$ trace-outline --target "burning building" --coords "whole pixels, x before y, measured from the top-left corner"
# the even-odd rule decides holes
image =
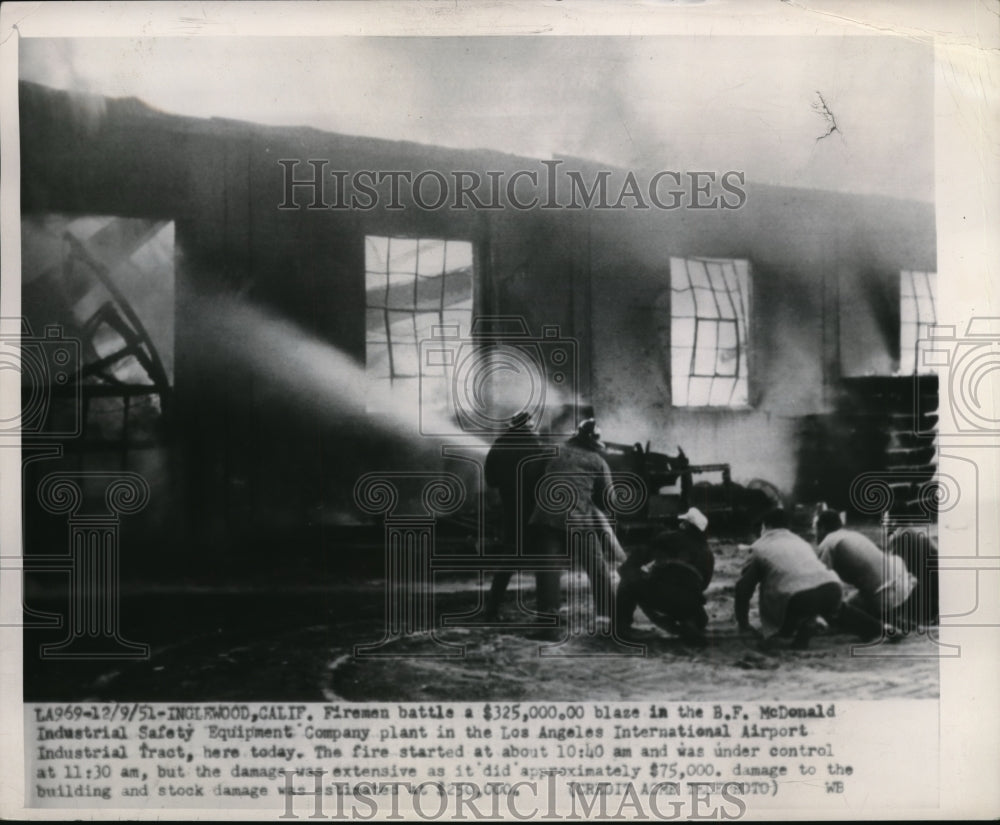
[[[137,522],[149,536],[169,535],[200,552],[313,528],[304,541],[321,543],[331,527],[365,521],[351,495],[362,473],[442,467],[441,443],[478,433],[485,444],[492,425],[533,404],[551,425],[558,411],[594,409],[607,439],[673,453],[679,444],[696,464],[728,464],[737,484],[765,483],[788,501],[826,501],[846,508],[849,482],[861,472],[899,466],[933,474],[934,440],[914,427],[914,380],[932,417],[937,393],[933,377],[917,378],[916,341],[936,316],[934,206],[918,201],[757,184],[740,176],[661,169],[615,170],[572,156],[547,160],[294,128],[166,114],[137,101],[66,92],[23,81],[20,86],[23,313],[41,348],[50,324],[78,343],[81,372],[54,394],[38,430],[62,434],[63,454],[29,464],[29,475],[67,466],[83,471],[134,470],[151,483],[151,504]],[[517,370],[518,357],[534,364],[533,380]],[[494,343],[487,358],[474,333]]]

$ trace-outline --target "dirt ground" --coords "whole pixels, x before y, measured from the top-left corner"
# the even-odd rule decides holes
[[[939,669],[933,637],[915,632],[898,643],[863,647],[851,637],[838,634],[817,636],[806,651],[790,650],[786,644],[764,652],[755,640],[738,636],[733,618],[733,590],[743,556],[735,541],[713,541],[717,569],[708,594],[708,646],[692,648],[654,626],[637,610],[636,623],[642,648],[627,650],[611,638],[580,634],[560,644],[544,639],[536,628],[519,626],[518,593],[525,604],[534,605],[533,575],[515,576],[507,595],[505,625],[441,627],[433,639],[427,634],[390,642],[379,650],[381,657],[359,659],[354,646],[377,642],[384,637],[384,588],[381,580],[331,581],[334,576],[317,575],[315,584],[235,585],[229,587],[126,590],[122,602],[122,630],[127,639],[150,642],[152,654],[146,662],[80,662],[43,660],[37,654],[39,642],[59,640],[59,631],[28,631],[25,635],[25,696],[27,700],[260,701],[690,700],[739,699],[749,700],[935,698],[939,690]],[[471,575],[439,580],[434,590],[438,615],[474,612],[490,581]],[[587,591],[583,574],[566,574],[562,586]],[[750,622],[758,623],[755,597]],[[41,599],[35,608],[53,607]]]

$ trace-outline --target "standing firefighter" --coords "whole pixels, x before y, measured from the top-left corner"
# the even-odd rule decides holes
[[[526,539],[526,526],[534,508],[537,482],[546,463],[540,458],[544,453],[541,440],[533,428],[530,413],[520,413],[511,420],[509,428],[496,439],[485,461],[485,476],[488,486],[498,489],[502,506],[502,526],[505,551],[513,556],[533,550]],[[494,573],[486,604],[486,619],[498,620],[501,603],[513,574],[513,570],[501,570]],[[544,588],[545,576],[552,577],[553,573],[540,571],[536,576],[536,585],[540,595]]]
[[[709,520],[696,508],[692,508],[679,517],[679,528],[661,533],[647,546],[637,548],[620,568],[621,577],[616,600],[616,621],[619,634],[626,634],[631,630],[635,606],[639,606],[651,621],[663,629],[680,634],[687,642],[704,644],[704,632],[708,622],[704,594],[713,576],[715,561],[705,534]]]
[[[610,468],[601,454],[603,447],[595,420],[589,418],[579,425],[577,433],[559,448],[559,454],[550,460],[538,487],[538,500],[531,521],[530,540],[544,556],[566,555],[569,518],[592,524],[613,557],[608,560],[594,543],[587,543],[586,557],[582,560],[589,577],[596,615],[611,619],[612,580],[609,562],[620,563],[625,561],[625,555],[602,507],[612,483]],[[540,585],[539,604],[549,611],[558,609],[560,601],[559,575],[544,578]],[[566,510],[547,506],[544,500],[551,485],[566,485],[573,490],[572,503]]]

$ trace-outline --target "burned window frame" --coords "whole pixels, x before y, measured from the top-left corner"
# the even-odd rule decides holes
[[[671,406],[682,409],[729,410],[750,408],[752,404],[753,270],[752,262],[746,258],[722,258],[699,256],[671,256],[669,263],[670,294],[669,375]],[[719,372],[720,353],[727,348],[720,344],[719,330],[723,324],[735,327],[736,368],[734,373]],[[700,326],[714,323],[716,332],[714,343],[705,345],[714,349],[713,373],[698,372]],[[691,345],[678,346],[677,324],[678,320],[694,320],[694,331]],[[711,381],[705,403],[690,403],[692,383],[696,379],[706,379]],[[712,316],[701,314],[695,289],[710,291],[715,310]],[[677,375],[674,366],[676,350],[691,350],[689,366],[683,377]],[[720,278],[726,292],[719,289],[708,268],[713,265],[724,267],[728,265],[733,268],[733,284],[728,281],[724,270]],[[712,402],[713,388],[717,380],[732,382],[728,400]],[[692,262],[705,266],[705,278],[709,288],[694,285],[689,266]],[[690,293],[693,314],[677,315],[677,296],[681,293]],[[677,264],[681,264],[686,286],[677,288],[674,276],[678,271]],[[732,311],[732,317],[726,317],[720,306],[720,297],[724,297]],[[678,380],[685,380],[687,384],[683,396],[677,390]],[[745,282],[741,283],[740,269],[737,264],[745,267]],[[743,389],[742,398],[734,400],[742,384]]]
[[[369,387],[385,382],[390,387],[402,382],[419,381],[430,376],[419,362],[421,335],[418,329],[418,317],[422,315],[436,315],[438,328],[453,326],[453,319],[446,319],[445,314],[463,313],[461,324],[467,336],[477,313],[477,254],[475,241],[465,238],[416,235],[400,233],[366,232],[364,236],[365,324],[365,360],[366,380]],[[440,272],[427,274],[420,271],[420,245],[435,241],[443,246]],[[412,269],[393,271],[392,241],[404,241],[415,249]],[[469,302],[469,308],[455,309],[446,303],[449,281],[465,277],[466,270],[469,283],[468,290],[459,303]],[[460,244],[469,247],[469,265],[448,271],[448,251],[450,246]],[[410,283],[392,284],[392,276],[409,276],[412,283],[412,293],[408,304],[395,306],[390,298],[390,289],[410,288]],[[421,306],[420,283],[440,278],[440,288],[435,306]],[[395,362],[394,345],[413,348],[416,371],[404,371]],[[372,240],[385,242],[385,270],[373,269],[368,254],[369,244]],[[372,347],[383,347],[388,365],[388,375],[375,374],[372,360]],[[401,320],[401,316],[409,316],[411,333],[404,342],[397,341],[392,328]],[[375,338],[368,322],[371,312],[380,312],[383,317]],[[372,298],[380,293],[369,286],[371,277],[385,277],[379,301]]]
[[[57,317],[49,318],[44,329],[33,329],[29,311],[25,312],[23,330],[32,349],[38,340],[43,351],[59,339],[72,340],[79,362],[56,369],[48,393],[53,405],[44,409],[40,432],[58,432],[68,438],[66,448],[77,450],[117,448],[124,452],[158,446],[168,437],[169,412],[174,394],[173,336],[161,341],[162,353],[149,331],[150,309],[134,303],[136,295],[129,296],[119,268],[125,265],[142,274],[150,264],[135,261],[138,254],[165,248],[164,262],[169,264],[169,324],[173,328],[177,275],[175,219],[146,219],[111,213],[68,214],[57,211],[39,211],[22,217],[22,234],[30,221],[38,237],[48,239],[59,251],[49,266],[35,273],[38,281],[22,282],[22,302],[27,291],[52,278],[60,278],[72,291],[50,290],[66,302]],[[22,414],[31,417],[30,402],[22,390]],[[75,422],[71,432],[64,430],[69,421]]]

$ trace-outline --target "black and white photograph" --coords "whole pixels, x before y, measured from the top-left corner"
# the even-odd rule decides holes
[[[641,708],[644,721],[595,746],[637,758],[659,707],[674,725],[688,702],[717,708],[714,725],[669,734],[716,739],[737,762],[736,778],[767,776],[780,800],[778,769],[746,767],[781,743],[781,757],[824,756],[828,794],[842,746],[755,732],[737,703],[767,703],[834,724],[840,702],[914,726],[911,742],[932,764],[924,790],[948,784],[938,745],[956,675],[997,634],[996,413],[1000,336],[995,283],[996,76],[968,95],[946,32],[843,22],[832,8],[811,33],[796,4],[774,3],[787,28],[705,4],[626,3],[621,23],[595,28],[590,4],[547,2],[506,23],[499,6],[480,4],[474,22],[438,4],[292,4],[287,26],[268,4],[183,4],[91,6],[92,29],[31,34],[27,3],[5,11],[5,138],[3,313],[0,346],[4,475],[5,531],[5,639],[17,638],[29,798],[39,807],[70,805],[91,785],[45,784],[46,748],[28,745],[29,719],[52,723],[51,708],[245,706],[368,708],[381,720],[416,702],[428,717],[470,705],[539,758],[538,729],[517,722],[554,707],[565,734],[576,709]],[[976,180],[942,179],[942,128],[966,137],[982,155]],[[127,754],[166,758],[174,729],[162,724]],[[942,97],[979,109],[943,127]],[[345,761],[368,758],[364,736],[340,742]],[[966,206],[981,235],[956,253]],[[980,9],[995,52],[997,4],[960,4]],[[581,757],[603,732],[568,732]],[[736,814],[754,816],[754,797],[741,797]]]

